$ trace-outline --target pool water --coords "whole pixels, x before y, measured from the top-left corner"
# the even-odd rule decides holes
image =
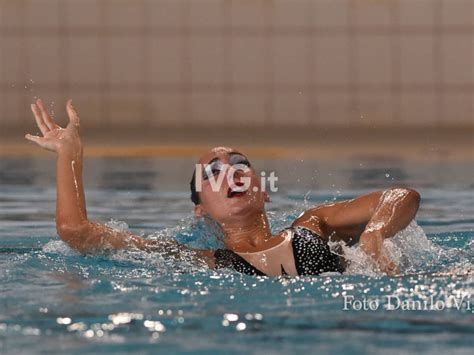
[[[347,273],[298,278],[270,278],[241,275],[231,271],[212,271],[197,263],[165,260],[161,255],[130,251],[85,257],[77,254],[60,241],[55,230],[55,163],[51,158],[1,158],[0,166],[0,353],[141,353],[152,352],[175,353],[263,353],[268,354],[307,353],[384,353],[471,354],[474,344],[474,267],[474,223],[473,168],[471,162],[411,161],[361,158],[336,163],[306,160],[258,159],[252,163],[258,168],[277,172],[279,189],[267,206],[274,231],[289,225],[302,210],[313,205],[353,197],[366,192],[395,185],[408,185],[420,191],[423,200],[416,221],[393,239],[388,247],[402,267],[403,275],[390,278],[372,271],[355,248],[347,251],[352,264]],[[149,237],[169,237],[194,246],[214,248],[223,242],[214,227],[193,218],[188,186],[194,160],[185,158],[89,158],[85,165],[85,183],[89,218]]]

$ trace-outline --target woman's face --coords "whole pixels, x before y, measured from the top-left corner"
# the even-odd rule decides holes
[[[199,196],[200,202],[195,208],[196,215],[201,216],[206,214],[222,225],[241,220],[254,214],[263,212],[265,202],[268,201],[268,194],[261,189],[260,179],[246,157],[241,153],[228,147],[219,147],[213,149],[200,158],[196,167],[196,186]]]

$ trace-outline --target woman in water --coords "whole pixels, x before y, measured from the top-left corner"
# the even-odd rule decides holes
[[[273,236],[265,210],[265,204],[269,199],[268,193],[259,187],[260,179],[244,154],[230,148],[217,147],[204,154],[197,162],[205,169],[195,170],[191,183],[191,198],[195,205],[194,212],[197,217],[209,217],[218,223],[224,232],[226,249],[210,250],[191,249],[193,253],[202,258],[212,268],[229,267],[246,274],[271,276],[286,275],[315,275],[325,272],[343,272],[345,267],[344,259],[329,248],[328,241],[341,242],[351,246],[356,244],[371,257],[375,266],[383,272],[390,274],[399,273],[398,268],[383,250],[383,242],[407,226],[415,216],[419,206],[420,196],[416,191],[405,188],[396,188],[370,193],[354,199],[313,207],[302,213],[290,226]],[[176,256],[190,249],[173,241],[148,240],[128,232],[118,231],[102,224],[88,221],[82,177],[83,161],[83,148],[79,133],[80,121],[70,99],[65,106],[70,120],[65,129],[56,124],[42,101],[38,100],[30,106],[43,137],[28,134],[24,137],[45,149],[57,152],[57,195],[56,226],[59,237],[71,247],[81,253],[87,253],[115,249],[136,248],[150,252],[155,251]],[[223,174],[230,178],[220,179]],[[234,168],[243,165],[243,170]]]

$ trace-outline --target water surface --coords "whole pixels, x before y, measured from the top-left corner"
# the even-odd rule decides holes
[[[252,165],[267,171],[274,170],[279,178],[279,192],[273,195],[268,210],[274,231],[288,226],[296,215],[305,208],[318,204],[346,198],[393,185],[406,185],[418,189],[423,197],[416,223],[393,239],[390,247],[403,265],[404,274],[396,278],[379,275],[357,263],[358,254],[352,255],[355,262],[347,274],[300,278],[258,278],[227,271],[214,272],[194,263],[179,263],[164,259],[161,255],[129,251],[106,255],[84,257],[75,253],[57,238],[54,223],[55,199],[55,168],[53,159],[25,158],[2,158],[0,165],[0,347],[1,353],[121,353],[132,352],[195,353],[206,352],[283,354],[296,352],[327,353],[414,353],[445,354],[472,353],[474,325],[472,298],[473,290],[474,223],[473,164],[458,162],[417,162],[357,159],[335,163],[306,160],[255,160]],[[193,219],[188,187],[193,160],[180,158],[151,158],[119,159],[87,159],[85,167],[85,183],[89,217],[145,236],[174,238],[190,245],[213,248],[221,242],[212,229]],[[357,302],[344,311],[344,301],[351,299],[370,302],[375,310],[355,310]],[[403,307],[416,301],[428,303],[428,309],[403,311]]]

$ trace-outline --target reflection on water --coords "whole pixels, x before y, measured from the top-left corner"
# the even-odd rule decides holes
[[[0,184],[13,185],[33,185],[37,177],[35,173],[35,159],[30,157],[25,157],[21,158],[4,158],[0,159]]]
[[[62,272],[54,271],[48,276],[53,280],[55,280],[64,285],[58,289],[58,293],[56,297],[61,300],[65,303],[78,303],[82,300],[78,297],[79,293],[78,290],[83,290],[87,289],[90,285],[86,278],[80,276],[74,273],[65,270],[60,271]]]
[[[365,187],[382,188],[393,185],[403,185],[407,182],[408,176],[402,164],[398,161],[394,161],[392,162],[385,162],[378,166],[374,167],[366,163],[366,168],[363,163],[360,167],[355,167],[350,171],[349,186],[352,188],[356,188]]]
[[[153,159],[149,158],[123,159],[121,158],[100,158],[96,168],[101,169],[97,172],[100,178],[97,184],[99,188],[114,189],[141,190],[152,190],[158,177],[159,173],[159,169],[153,170]]]
[[[83,353],[154,352],[158,349],[165,353],[211,352],[216,353],[368,353],[425,352],[431,354],[460,353],[472,348],[473,315],[466,305],[457,310],[454,300],[464,297],[472,298],[474,287],[472,264],[474,257],[474,198],[472,192],[473,165],[447,162],[443,165],[422,162],[386,161],[321,162],[290,160],[251,160],[258,169],[278,172],[281,188],[268,206],[272,228],[284,228],[303,208],[336,198],[350,198],[362,193],[390,185],[403,184],[419,189],[422,195],[422,204],[417,220],[422,230],[414,225],[393,241],[392,251],[401,250],[409,259],[402,260],[410,275],[391,278],[355,270],[352,274],[299,278],[257,278],[226,271],[215,272],[198,265],[191,267],[171,262],[158,254],[130,252],[85,257],[74,252],[57,239],[54,222],[55,204],[54,159],[7,159],[0,161],[0,169],[10,171],[0,175],[0,353]],[[209,248],[217,246],[216,230],[191,218],[192,208],[187,189],[194,161],[190,159],[86,159],[85,181],[89,218],[105,222],[115,218],[109,225],[129,229],[138,234],[174,238],[197,247]],[[401,301],[435,300],[447,302],[444,311],[388,311],[383,302],[390,294],[399,297]],[[344,295],[381,301],[381,307],[375,311],[343,311]]]

